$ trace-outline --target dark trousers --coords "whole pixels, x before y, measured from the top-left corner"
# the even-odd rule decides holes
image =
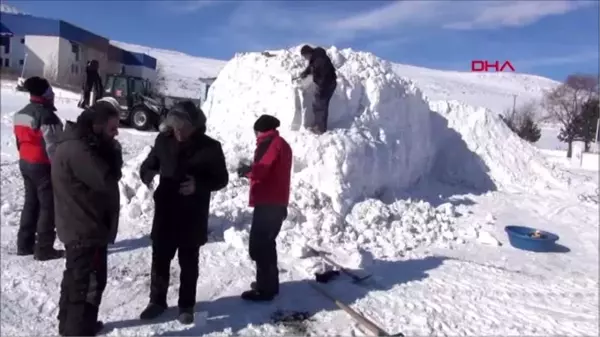
[[[53,247],[56,235],[55,231],[53,191],[51,181],[51,169],[49,164],[31,164],[26,162],[20,161],[20,169],[24,182],[25,200],[21,214],[19,231],[17,237],[17,244],[18,250],[29,251],[33,250],[35,243],[37,251],[42,251]],[[36,242],[36,233],[37,235],[37,245]]]
[[[98,311],[101,301],[102,295],[107,283],[107,246],[86,247],[78,245],[66,246],[66,266],[61,284],[58,316],[59,324],[59,334],[65,336],[92,336],[96,334],[96,323],[98,319]]]
[[[334,82],[333,83],[324,87],[317,87],[312,105],[315,122],[315,127],[322,133],[327,131],[329,108],[329,104],[338,83]]]
[[[249,240],[249,253],[251,258],[256,264],[256,289],[262,292],[270,294],[275,294],[279,292],[279,282],[277,260],[276,239],[281,229],[283,222],[287,216],[287,206],[263,205],[257,205],[254,209]]]
[[[199,271],[199,246],[189,246],[183,247],[171,242],[159,242],[158,240],[152,243],[152,261],[151,274],[150,297],[150,302],[156,304],[167,307],[167,295],[170,279],[170,268],[171,262],[177,252],[180,268],[180,282],[178,306],[181,308],[194,308],[196,301],[196,290]]]

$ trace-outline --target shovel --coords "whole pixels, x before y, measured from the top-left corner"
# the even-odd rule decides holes
[[[360,283],[368,279],[372,276],[371,274],[364,276],[360,276],[350,271],[346,268],[343,267],[328,257],[329,253],[315,249],[315,248],[308,246],[308,249],[313,253],[319,256],[324,260],[334,266],[347,275],[352,279],[353,283]]]
[[[385,331],[376,324],[347,305],[338,300],[322,288],[315,283],[311,282],[309,283],[316,291],[336,304],[339,308],[343,310],[347,313],[356,321],[369,331],[376,336],[388,336],[405,337],[402,333],[391,335]]]

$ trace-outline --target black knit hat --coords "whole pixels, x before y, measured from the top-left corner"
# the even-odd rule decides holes
[[[256,121],[253,126],[254,130],[254,131],[261,132],[265,132],[276,129],[280,126],[280,122],[276,117],[269,115],[264,114],[266,115],[261,115]]]
[[[311,46],[307,45],[305,45],[301,48],[300,53],[302,55],[308,55],[312,54],[314,50]]]
[[[27,79],[23,84],[24,88],[29,92],[31,96],[43,96],[50,87],[49,83],[46,79],[38,77],[39,76],[35,76]]]

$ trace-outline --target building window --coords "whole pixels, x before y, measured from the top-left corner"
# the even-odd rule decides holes
[[[19,60],[19,65],[22,66],[24,65],[24,60],[22,59]]]
[[[5,60],[4,58],[4,66],[6,67],[10,67],[10,59],[6,58]]]
[[[77,62],[79,62],[80,58],[80,48],[78,44],[74,42],[71,41],[72,52],[74,55],[76,63]]]
[[[20,44],[24,44],[25,42],[25,38],[21,38],[20,42],[22,43]]]
[[[3,65],[3,58],[0,58],[0,67],[4,66]]]
[[[10,52],[10,37],[8,36],[1,36],[0,39],[0,46],[4,46],[4,52],[5,54],[9,54]]]

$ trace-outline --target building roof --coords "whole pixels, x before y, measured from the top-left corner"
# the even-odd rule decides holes
[[[5,26],[1,21],[0,24],[0,36],[11,36],[13,35],[12,31]]]
[[[49,36],[58,36],[74,42],[86,45],[107,53],[110,60],[119,62],[125,65],[144,66],[152,69],[156,69],[156,59],[146,54],[133,52],[111,45],[108,39],[62,20],[57,20],[32,16],[31,15],[6,13],[3,12],[0,30],[0,35],[17,35],[24,36],[28,35]]]

